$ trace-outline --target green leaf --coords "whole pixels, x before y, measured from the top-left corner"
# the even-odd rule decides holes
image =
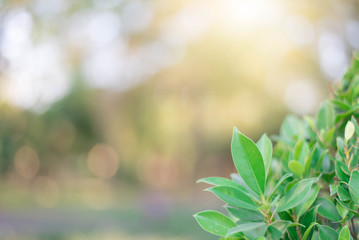
[[[277,212],[285,211],[285,210],[293,208],[300,204],[305,200],[307,195],[310,194],[310,190],[312,185],[316,180],[317,182],[317,178],[312,178],[310,179],[305,179],[300,181],[293,186],[285,195],[279,202]]]
[[[304,160],[305,160],[307,156],[309,151],[307,143],[303,140],[299,140],[301,141],[297,142],[294,148],[293,152],[293,156],[294,160],[298,161],[299,162],[304,165]]]
[[[355,131],[355,127],[353,123],[354,122],[348,121],[345,127],[345,132],[344,136],[345,136],[344,138],[347,143],[353,136]]]
[[[314,226],[318,225],[318,223],[314,222],[308,227],[308,228],[305,232],[303,236],[302,240],[307,240],[308,236],[309,236],[310,232]]]
[[[274,188],[268,199],[270,200],[278,189],[285,179],[287,179],[287,178],[292,176],[294,174],[290,173],[285,173],[287,174],[283,175]]]
[[[322,240],[338,240],[338,236],[337,232],[333,229],[327,226],[323,225],[318,225],[319,238]]]
[[[297,216],[298,218],[304,214],[310,207],[314,202],[316,199],[320,189],[319,187],[315,187],[310,190],[310,193],[305,201],[297,206],[296,208]]]
[[[205,183],[217,186],[228,186],[240,189],[242,191],[248,193],[247,189],[237,183],[230,180],[230,179],[219,177],[209,177],[207,178],[203,178],[198,180],[197,183]]]
[[[232,144],[231,148],[233,160],[237,170],[240,175],[248,186],[250,188],[256,193],[260,195],[263,195],[265,191],[265,168],[263,159],[261,153],[257,147],[254,142],[234,128],[233,133]]]
[[[230,219],[226,216],[218,212],[214,211],[205,211],[195,214],[194,216],[200,226],[206,231],[213,234],[220,236],[226,236],[228,230],[236,226],[236,224]]]
[[[215,186],[217,187],[212,187],[205,190],[205,191],[209,191],[216,195],[219,198],[225,202],[234,206],[240,207],[253,210],[257,210],[257,206],[256,205],[250,197],[245,193],[236,188],[224,186]]]
[[[264,216],[260,213],[258,211],[242,208],[229,205],[227,205],[225,206],[228,212],[235,217],[241,220],[248,221],[262,221],[264,220]]]
[[[319,214],[324,217],[334,221],[339,221],[342,219],[334,203],[325,198],[318,198],[316,202],[316,204],[320,204],[318,211]]]
[[[338,185],[336,185],[330,184],[329,186],[330,192],[330,196],[332,196],[336,194],[338,190]]]
[[[332,128],[325,133],[324,138],[325,143],[329,144],[333,141],[335,130],[336,130],[334,126],[333,128]]]
[[[272,157],[272,147],[273,149],[272,143],[266,134],[263,134],[262,136],[256,144],[262,155],[264,162],[266,174],[267,177],[269,171]]]
[[[347,183],[349,182],[350,175],[345,172],[349,172],[349,170],[347,166],[342,162],[338,161],[336,161],[335,164],[335,170],[337,177],[338,175],[339,180]]]
[[[312,160],[317,148],[318,144],[317,141],[316,143],[312,148],[311,152],[305,161],[305,168],[304,173],[306,177],[309,173],[310,168]]]
[[[343,201],[347,201],[351,199],[351,197],[348,191],[349,190],[347,190],[343,187],[342,186],[338,186],[338,193],[339,199]]]
[[[339,235],[338,240],[350,240],[350,232],[347,225],[345,225],[342,230],[341,230]]]
[[[326,102],[323,102],[319,110],[316,123],[318,130],[326,130],[331,128],[334,126],[335,114],[334,109],[332,105],[329,101],[324,101]]]
[[[245,232],[252,231],[256,229],[261,228],[266,226],[266,223],[262,222],[250,222],[248,223],[244,223],[236,226],[228,230],[226,237],[232,236],[239,233]]]
[[[349,186],[350,194],[354,202],[358,205],[359,205],[359,174],[358,170],[354,170],[353,172],[352,170],[351,176],[349,182]]]
[[[286,140],[292,141],[295,136],[304,136],[304,132],[302,128],[301,127],[300,120],[297,118],[291,115],[288,115],[284,120],[280,128],[280,136]]]
[[[278,220],[269,225],[268,227],[266,235],[266,239],[269,240],[279,240],[283,235],[286,231],[288,227],[291,223],[290,221]]]
[[[359,217],[359,213],[357,212],[356,211],[357,207],[350,206],[355,203],[351,202],[351,205],[349,205],[343,202],[339,199],[338,198],[336,199],[339,204],[343,207],[348,210],[353,214],[358,217]]]
[[[304,171],[303,165],[299,162],[295,160],[291,160],[288,164],[288,168],[297,176],[301,179]]]

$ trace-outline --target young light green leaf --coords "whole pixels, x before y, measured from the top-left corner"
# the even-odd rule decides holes
[[[232,181],[229,179],[221,177],[209,177],[207,178],[203,178],[198,180],[197,183],[205,183],[217,186],[228,186],[232,187],[237,188],[246,193],[248,193],[247,189],[237,183]]]
[[[205,211],[195,214],[194,216],[200,226],[206,231],[213,234],[220,236],[226,236],[228,230],[236,226],[236,224],[230,219],[226,216],[218,212],[214,211]]]
[[[283,182],[285,180],[289,177],[290,177],[294,174],[290,173],[286,173],[285,175],[281,177],[281,178],[278,182],[270,195],[268,199],[270,200],[276,192],[280,186]]]
[[[334,125],[335,118],[335,114],[334,109],[332,105],[329,101],[324,101],[326,102],[323,102],[319,110],[316,123],[318,130],[326,130],[332,128]]]
[[[237,226],[230,229],[229,229],[227,234],[226,237],[232,236],[239,233],[246,232],[260,228],[265,227],[266,225],[266,223],[262,222],[248,222],[250,223],[245,223],[237,225]]]
[[[318,198],[316,202],[316,204],[320,204],[318,211],[319,214],[324,217],[334,221],[340,221],[341,219],[341,217],[334,203],[325,198]]]
[[[318,223],[314,222],[308,227],[308,228],[305,232],[303,236],[302,240],[307,240],[308,237],[311,231],[314,226],[318,225]]]
[[[255,143],[247,137],[234,128],[233,133],[232,144],[231,148],[233,160],[237,170],[240,175],[248,186],[250,188],[256,193],[260,195],[263,195],[265,191],[265,168],[263,158],[261,153]]]
[[[225,206],[228,212],[235,217],[241,220],[248,221],[264,221],[264,217],[260,212],[253,210],[237,207],[229,205],[227,205]]]
[[[269,240],[279,240],[283,235],[291,223],[290,221],[280,220],[278,220],[269,225],[266,234],[266,239]]]
[[[264,162],[266,174],[267,177],[270,168],[272,156],[272,148],[273,148],[271,140],[270,140],[266,134],[263,134],[262,136],[256,144],[262,155]]]
[[[328,226],[322,225],[318,225],[319,238],[324,240],[338,240],[338,235],[336,231],[330,227]]]
[[[304,171],[303,165],[299,162],[295,160],[291,160],[288,164],[288,168],[297,176],[301,179]]]
[[[347,143],[353,136],[355,131],[355,127],[353,123],[354,122],[348,121],[345,127],[345,132],[344,136],[345,136],[344,138]]]
[[[345,225],[340,232],[338,239],[339,240],[350,240],[350,232],[347,225]]]
[[[307,143],[302,139],[303,140],[298,141],[294,147],[293,154],[294,161],[295,160],[299,162],[303,165],[304,165],[304,162],[307,156],[309,151]]]
[[[217,187],[212,187],[205,190],[205,191],[209,191],[216,195],[219,198],[225,202],[231,205],[239,207],[253,210],[257,210],[257,206],[256,205],[250,197],[245,193],[236,188],[224,186],[215,186]]]
[[[354,202],[358,205],[359,205],[359,174],[358,170],[354,170],[353,172],[352,170],[351,176],[349,182],[349,191],[352,198]]]
[[[293,186],[282,198],[279,202],[277,212],[281,212],[292,208],[297,206],[303,202],[306,198],[307,195],[310,194],[310,190],[313,183],[317,181],[317,178],[313,178],[309,179],[305,179],[300,181]]]

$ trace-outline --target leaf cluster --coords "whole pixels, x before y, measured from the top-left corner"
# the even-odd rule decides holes
[[[232,157],[238,173],[231,175],[231,179],[216,177],[211,177],[197,180],[214,186],[206,189],[224,202],[227,215],[214,211],[202,211],[193,216],[204,230],[228,240],[243,239],[268,239],[273,240],[286,239],[290,240],[309,239],[341,240],[358,239],[359,193],[359,55],[355,55],[350,68],[344,76],[341,82],[334,86],[333,99],[323,102],[316,116],[300,118],[293,116],[287,116],[281,126],[279,136],[273,136],[271,140],[265,133],[256,144],[234,127],[231,147]]]

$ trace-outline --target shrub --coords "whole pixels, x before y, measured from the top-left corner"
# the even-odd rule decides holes
[[[288,116],[281,125],[280,134],[271,138],[275,143],[274,149],[271,141],[265,133],[256,144],[234,127],[231,149],[233,161],[239,174],[232,174],[230,179],[218,177],[211,177],[197,180],[215,186],[205,189],[225,202],[229,217],[216,211],[202,211],[193,216],[204,230],[228,240],[241,239],[320,239],[331,240],[358,239],[359,175],[359,129],[357,121],[359,117],[359,55],[355,55],[351,67],[343,77],[342,81],[333,87],[333,99],[325,101],[321,106],[315,118],[310,117],[298,118],[294,116]]]

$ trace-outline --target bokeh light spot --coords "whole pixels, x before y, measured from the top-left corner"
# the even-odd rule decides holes
[[[14,161],[16,171],[23,179],[30,180],[35,177],[39,169],[40,165],[39,157],[36,151],[32,148],[28,146],[22,146],[16,153]]]
[[[118,169],[119,165],[119,160],[117,154],[113,148],[107,145],[103,144],[97,144],[90,150],[87,161],[89,170],[96,176],[102,178],[108,179],[114,176],[116,173]]]

